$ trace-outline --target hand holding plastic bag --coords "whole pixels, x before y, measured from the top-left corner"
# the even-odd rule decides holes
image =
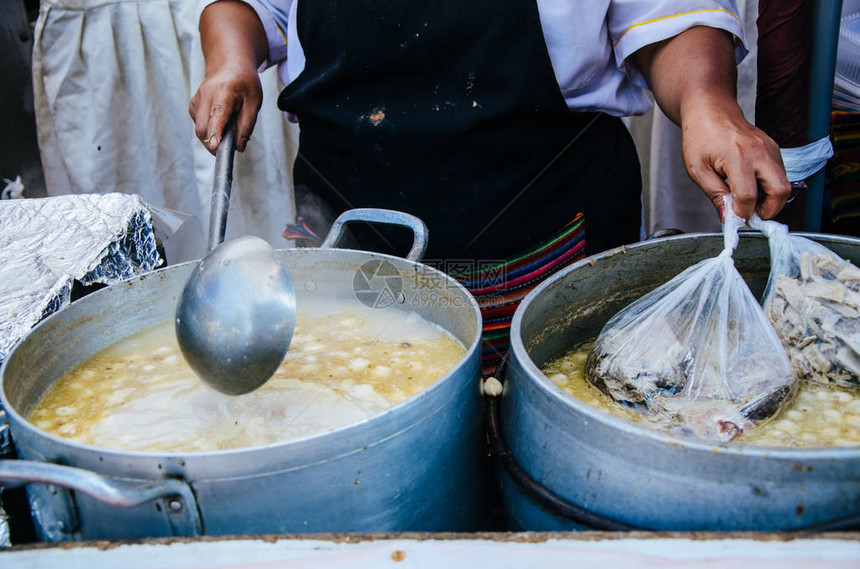
[[[860,269],[837,255],[825,246],[803,237],[790,234],[786,226],[773,221],[764,221],[754,216],[749,226],[761,230],[768,238],[771,255],[771,271],[763,302],[765,312],[783,343],[798,377],[820,383],[860,389],[860,290]]]
[[[711,440],[732,440],[753,424],[769,418],[793,391],[796,378],[782,345],[759,304],[734,266],[732,255],[738,241],[738,229],[745,223],[732,212],[731,202],[726,201],[727,216],[723,231],[725,247],[719,256],[702,261],[632,303],[613,317],[604,327],[589,357],[587,368],[589,381],[619,402],[631,405],[677,432]]]

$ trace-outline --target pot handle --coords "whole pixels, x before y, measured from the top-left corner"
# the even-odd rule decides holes
[[[341,236],[346,224],[356,222],[376,223],[402,226],[412,230],[414,238],[412,247],[405,258],[410,261],[419,261],[423,256],[427,246],[429,232],[425,224],[420,218],[404,212],[375,208],[358,208],[349,210],[341,214],[334,222],[328,234],[320,247],[325,248],[333,248]]]
[[[164,500],[169,521],[175,535],[201,535],[203,528],[195,497],[189,485],[182,480],[170,478],[151,483],[132,485],[107,478],[91,471],[79,468],[35,461],[4,459],[0,461],[0,485],[8,488],[30,483],[48,484],[81,492],[103,503],[117,507],[135,507],[154,500]]]

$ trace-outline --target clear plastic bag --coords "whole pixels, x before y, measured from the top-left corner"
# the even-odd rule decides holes
[[[723,231],[725,248],[718,256],[698,263],[624,308],[606,324],[596,341],[587,363],[588,380],[617,401],[634,407],[672,432],[710,440],[728,441],[738,437],[748,428],[771,417],[794,391],[796,377],[780,341],[758,302],[734,266],[732,255],[738,241],[738,230],[745,222],[732,213],[731,203],[726,203],[727,216]]]
[[[847,388],[860,389],[860,287],[860,268],[843,259],[826,247],[802,236],[790,234],[787,227],[774,221],[763,221],[755,217],[749,223],[768,237],[771,255],[771,272],[763,299],[764,311],[780,338],[799,378]]]

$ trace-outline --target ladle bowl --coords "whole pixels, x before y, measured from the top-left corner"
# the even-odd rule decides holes
[[[177,304],[175,326],[177,340],[185,359],[196,374],[213,389],[229,395],[240,395],[257,389],[271,377],[284,359],[292,338],[296,314],[295,288],[289,270],[266,241],[255,236],[246,236],[223,243],[232,181],[232,169],[235,146],[235,126],[231,123],[226,129],[216,155],[209,233],[209,252],[201,261],[190,277]]]

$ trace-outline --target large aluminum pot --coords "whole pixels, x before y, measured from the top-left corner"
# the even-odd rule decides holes
[[[413,260],[360,251],[326,248],[279,250],[296,283],[298,309],[307,299],[355,299],[355,286],[367,288],[367,279],[353,285],[359,267],[384,265],[388,297],[380,296],[380,310],[409,309],[450,331],[467,349],[467,354],[454,369],[427,390],[366,421],[317,436],[270,446],[211,452],[165,453],[126,452],[77,444],[43,432],[25,419],[42,394],[67,370],[111,344],[145,328],[173,318],[177,300],[196,263],[173,266],[100,290],[75,302],[38,325],[11,352],[2,369],[2,405],[6,409],[19,460],[0,461],[0,486],[26,480],[28,493],[40,540],[111,539],[177,535],[324,532],[459,531],[476,529],[482,510],[482,420],[479,375],[480,312],[470,294],[450,277]],[[384,211],[380,221],[410,225],[417,238],[409,257],[420,257],[426,243],[426,228],[417,218]],[[358,215],[346,218],[368,219],[365,210]],[[386,298],[395,304],[384,309]]]
[[[802,449],[770,448],[736,444],[710,445],[670,436],[602,412],[566,394],[540,372],[539,367],[576,344],[595,338],[609,318],[624,306],[699,261],[717,255],[724,245],[721,235],[681,235],[617,249],[581,261],[536,288],[517,309],[511,328],[512,351],[500,406],[500,430],[510,454],[505,457],[521,471],[509,468],[500,476],[505,510],[514,527],[529,530],[583,529],[597,519],[601,528],[634,527],[659,530],[793,530],[860,514],[860,448]],[[743,233],[734,257],[738,269],[757,295],[763,291],[769,271],[769,253],[766,239],[759,234]],[[845,258],[860,260],[860,239],[810,235]],[[583,511],[591,515],[579,518],[569,512]],[[570,507],[555,509],[556,501]]]

